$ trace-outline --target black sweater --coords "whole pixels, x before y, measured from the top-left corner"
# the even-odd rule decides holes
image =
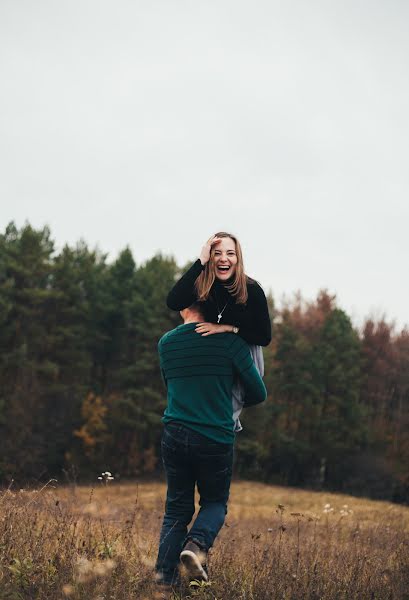
[[[239,334],[247,343],[256,345],[267,346],[271,340],[271,326],[266,298],[261,286],[256,282],[249,279],[247,283],[248,299],[245,305],[237,304],[223,283],[216,279],[211,289],[208,299],[204,302],[200,302],[206,322],[217,323],[217,316],[223,310],[222,317],[219,323],[233,325],[239,328]],[[198,301],[194,282],[204,269],[199,258],[173,287],[167,298],[167,305],[170,309],[180,311]]]

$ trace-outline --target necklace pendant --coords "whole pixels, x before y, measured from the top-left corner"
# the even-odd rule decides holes
[[[217,317],[217,323],[219,324],[222,317],[222,314],[219,313]]]

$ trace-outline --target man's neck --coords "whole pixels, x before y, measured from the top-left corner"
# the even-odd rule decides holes
[[[192,317],[191,317],[184,320],[184,324],[188,324],[195,323],[203,322],[203,319],[198,317],[197,315]]]

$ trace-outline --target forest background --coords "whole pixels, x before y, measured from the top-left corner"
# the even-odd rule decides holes
[[[166,308],[165,297],[182,270],[173,259],[159,254],[137,266],[128,247],[111,264],[100,250],[90,249],[84,241],[56,252],[49,228],[36,229],[27,224],[19,229],[11,222],[0,236],[0,483],[7,486],[12,479],[25,485],[53,477],[75,481],[93,481],[105,469],[122,479],[160,475],[160,453],[161,417],[166,404],[166,394],[157,359],[157,343],[163,333],[181,323],[179,315]],[[407,503],[409,499],[409,330],[398,331],[384,318],[366,319],[359,331],[336,302],[336,298],[323,289],[312,303],[304,301],[300,295],[278,309],[270,295],[268,299],[273,325],[273,341],[265,351],[265,379],[269,400],[259,407],[244,412],[244,430],[237,438],[236,475],[267,482],[336,490]]]

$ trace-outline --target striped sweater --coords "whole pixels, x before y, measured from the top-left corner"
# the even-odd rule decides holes
[[[265,401],[266,390],[263,382],[255,367],[247,344],[241,337],[231,333],[227,333],[203,336],[195,332],[196,323],[189,323],[178,327],[163,336],[158,345],[161,369],[167,388],[168,403],[163,418],[164,423],[177,421],[215,441],[223,443],[234,443],[234,427],[232,403],[232,391],[235,375],[239,376],[245,391],[245,407]]]

